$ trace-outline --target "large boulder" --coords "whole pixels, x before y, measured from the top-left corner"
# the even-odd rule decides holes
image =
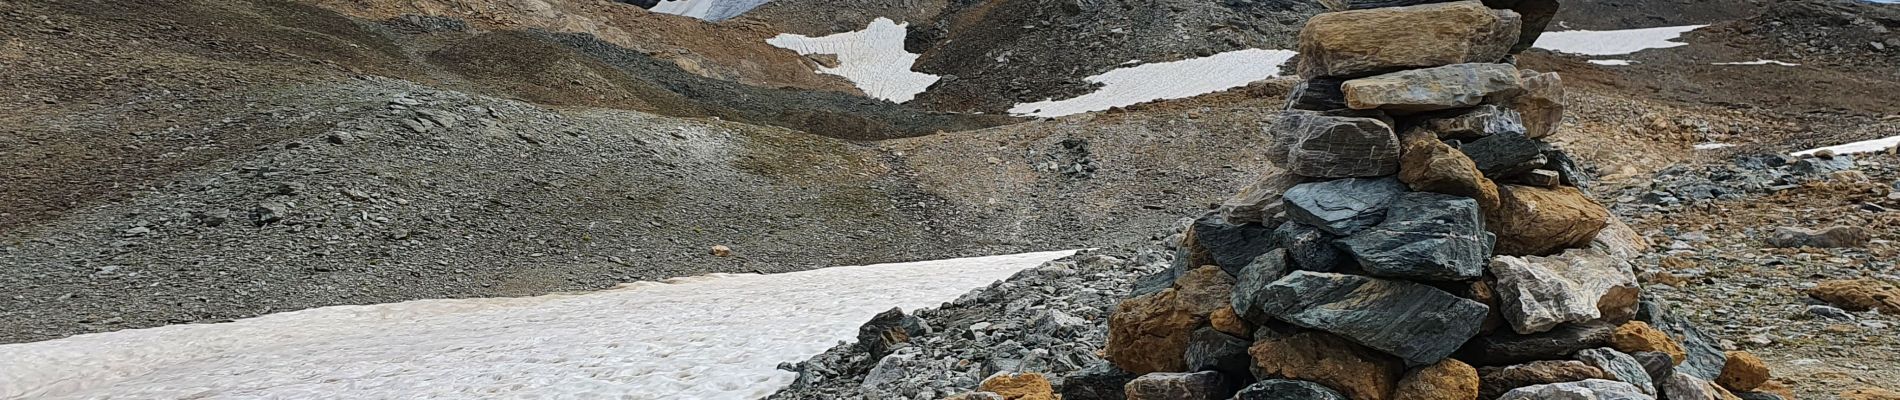
[[[1447,115],[1429,117],[1420,122],[1420,126],[1437,134],[1438,138],[1452,140],[1468,141],[1498,134],[1525,134],[1527,129],[1523,124],[1521,115],[1515,110],[1494,105],[1486,104],[1465,110],[1449,111]]]
[[[1549,159],[1544,156],[1542,143],[1516,132],[1505,132],[1478,138],[1462,145],[1459,149],[1474,162],[1475,166],[1488,177],[1495,179],[1510,178],[1547,165]]]
[[[1477,370],[1469,365],[1454,359],[1445,359],[1436,364],[1413,369],[1407,372],[1399,382],[1394,394],[1394,400],[1477,400],[1480,384]]]
[[[1724,366],[1715,380],[1717,384],[1735,391],[1754,391],[1763,386],[1770,378],[1770,371],[1762,360],[1750,353],[1743,351],[1728,352]]]
[[[1555,133],[1561,124],[1565,109],[1564,88],[1560,76],[1554,72],[1542,73],[1524,69],[1520,74],[1520,79],[1524,92],[1510,101],[1510,106],[1519,113],[1527,136],[1531,138],[1543,138]]]
[[[1299,52],[1303,57],[1298,69],[1302,78],[1322,77],[1353,77],[1408,69],[1477,62],[1495,62],[1504,58],[1515,43],[1521,27],[1521,18],[1513,12],[1491,9],[1476,1],[1458,2],[1323,13],[1309,19],[1299,35]]]
[[[1654,382],[1642,363],[1634,357],[1630,355],[1611,348],[1595,348],[1583,350],[1577,353],[1577,359],[1587,364],[1602,370],[1615,377],[1617,381],[1625,382],[1633,386],[1644,394],[1652,396],[1657,394]]]
[[[1120,303],[1110,315],[1108,337],[1104,347],[1104,358],[1123,370],[1135,374],[1185,371],[1188,366],[1184,356],[1193,332],[1207,323],[1211,314],[1229,306],[1234,278],[1215,266],[1204,266],[1188,271],[1176,280],[1172,287],[1153,294],[1131,298]]]
[[[1264,379],[1279,378],[1311,381],[1339,391],[1354,400],[1386,400],[1390,398],[1403,370],[1402,362],[1390,356],[1327,333],[1312,331],[1284,334],[1264,329],[1248,352],[1254,360],[1254,376]]]
[[[1237,276],[1231,298],[1231,307],[1239,317],[1255,324],[1267,324],[1272,318],[1263,308],[1268,287],[1289,272],[1286,250],[1276,249],[1263,255],[1242,269]]]
[[[1223,218],[1230,224],[1264,224],[1283,210],[1284,203],[1282,196],[1286,190],[1301,182],[1302,178],[1283,169],[1269,165],[1260,177],[1221,204],[1220,208]]]
[[[1608,222],[1609,211],[1574,187],[1545,188],[1513,185],[1500,185],[1501,205],[1499,212],[1486,214],[1493,218],[1486,221],[1486,227],[1499,236],[1494,252],[1501,255],[1548,255],[1567,249],[1586,246]]]
[[[1332,244],[1337,236],[1327,233],[1320,228],[1300,222],[1288,221],[1276,228],[1272,235],[1272,242],[1275,247],[1286,250],[1290,267],[1294,269],[1324,272],[1329,272],[1346,267],[1351,261],[1350,256]]]
[[[1477,201],[1480,209],[1486,213],[1498,211],[1501,201],[1497,185],[1478,170],[1475,163],[1462,152],[1451,147],[1427,130],[1411,130],[1402,137],[1403,152],[1399,174],[1399,179],[1413,190],[1468,197]]]
[[[1274,137],[1267,150],[1267,158],[1296,175],[1317,178],[1374,177],[1389,175],[1397,171],[1400,153],[1397,137],[1389,123],[1377,118],[1331,115],[1305,111],[1289,111],[1282,114],[1273,128]]]
[[[1257,382],[1244,388],[1237,393],[1233,400],[1348,400],[1348,398],[1338,392],[1317,383],[1304,381],[1279,379],[1270,379]]]
[[[1490,100],[1498,100],[1517,95],[1523,91],[1517,69],[1510,64],[1468,63],[1402,71],[1345,81],[1342,87],[1349,108],[1364,110],[1377,109],[1396,114],[1404,114],[1444,110],[1476,106]]]
[[[1363,270],[1374,276],[1422,280],[1463,280],[1477,278],[1482,275],[1496,237],[1484,229],[1478,203],[1470,198],[1427,192],[1409,192],[1402,195],[1387,208],[1384,220],[1377,225],[1337,241],[1338,246],[1354,256]]]
[[[1778,227],[1766,241],[1771,246],[1784,248],[1803,247],[1828,248],[1863,247],[1871,240],[1871,234],[1864,228],[1856,226],[1837,226],[1818,230],[1813,230],[1791,227]]]
[[[1269,235],[1273,229],[1256,223],[1236,223],[1228,221],[1219,213],[1208,213],[1194,222],[1191,228],[1195,246],[1204,251],[1206,255],[1206,262],[1216,265],[1231,275],[1260,255],[1270,249]],[[1189,264],[1195,267],[1211,264]]]
[[[1303,271],[1296,271],[1269,285],[1262,295],[1259,307],[1268,315],[1299,326],[1327,331],[1403,359],[1410,365],[1428,365],[1442,360],[1475,334],[1488,310],[1484,305],[1422,284],[1352,275]]]
[[[1213,371],[1190,373],[1155,373],[1145,374],[1126,383],[1125,390],[1128,400],[1225,400],[1233,391],[1232,387],[1238,384],[1228,381],[1224,375]]]
[[[1615,326],[1598,321],[1585,323],[1565,324],[1544,332],[1527,335],[1503,332],[1475,338],[1469,342],[1457,353],[1457,357],[1464,361],[1483,366],[1495,366],[1516,364],[1533,361],[1565,359],[1581,350],[1607,345],[1611,340]]]
[[[1498,400],[1654,400],[1653,395],[1639,391],[1639,388],[1629,383],[1599,379],[1588,379],[1580,381],[1555,383],[1528,386],[1514,389],[1501,396]]]
[[[1347,178],[1295,185],[1285,193],[1286,209],[1289,220],[1310,225],[1334,235],[1349,235],[1379,223],[1385,218],[1387,207],[1407,191],[1406,186],[1395,178]]]
[[[1480,398],[1487,399],[1495,399],[1514,389],[1536,385],[1598,379],[1610,380],[1615,378],[1600,370],[1578,361],[1570,360],[1561,361],[1547,360],[1503,367],[1491,367],[1480,369],[1479,373],[1481,377]]]
[[[1544,331],[1565,322],[1584,322],[1606,317],[1612,320],[1627,320],[1633,316],[1640,291],[1631,267],[1627,262],[1593,249],[1573,249],[1556,256],[1530,257],[1499,256],[1492,260],[1489,270],[1495,276],[1500,308],[1505,318],[1518,333],[1526,334]]]
[[[1856,311],[1879,310],[1882,314],[1900,315],[1900,286],[1873,278],[1822,281],[1815,287],[1806,291],[1809,296],[1846,310]]]
[[[1328,77],[1317,77],[1310,79],[1304,80],[1291,89],[1285,108],[1291,110],[1328,111],[1347,109],[1342,88],[1344,79]]]

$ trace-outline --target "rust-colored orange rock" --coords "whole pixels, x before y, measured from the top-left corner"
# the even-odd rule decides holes
[[[1900,314],[1900,288],[1891,283],[1869,278],[1823,281],[1807,292],[1810,296],[1844,309],[1855,311],[1878,310],[1883,314]]]
[[[1716,379],[1716,383],[1734,391],[1755,391],[1770,379],[1770,371],[1762,360],[1750,353],[1743,351],[1728,352],[1725,364]]]
[[[1612,347],[1619,351],[1627,353],[1644,352],[1659,352],[1667,354],[1678,364],[1686,360],[1687,354],[1681,345],[1663,332],[1642,321],[1630,321],[1620,326],[1613,332],[1611,343]]]
[[[1778,395],[1784,400],[1794,400],[1796,397],[1791,387],[1784,383],[1779,379],[1776,379],[1768,381],[1761,386],[1756,388],[1755,392],[1769,393]]]
[[[1194,313],[1197,317],[1205,319],[1220,309],[1232,307],[1232,293],[1236,278],[1214,265],[1204,265],[1188,272],[1177,278],[1173,285],[1177,292],[1177,300]]]
[[[1844,391],[1839,394],[1840,400],[1900,400],[1900,392],[1874,387],[1865,387]]]
[[[1500,211],[1487,214],[1486,228],[1498,235],[1495,254],[1518,256],[1555,254],[1565,249],[1587,247],[1609,222],[1609,211],[1574,187],[1546,188],[1516,185],[1501,185],[1499,191],[1501,199]]]
[[[1123,301],[1110,316],[1108,340],[1104,347],[1104,358],[1126,371],[1139,375],[1154,372],[1183,372],[1187,368],[1184,355],[1191,333],[1209,322],[1210,316],[1221,309],[1230,309],[1234,278],[1216,266],[1208,265],[1190,271],[1177,278],[1172,287],[1156,293]]]
[[[1238,337],[1245,338],[1253,336],[1247,322],[1241,319],[1230,305],[1216,310],[1209,318],[1211,326],[1217,331]]]
[[[1448,358],[1433,365],[1417,368],[1407,372],[1397,385],[1393,396],[1393,400],[1475,400],[1479,397],[1480,380],[1477,370],[1471,366],[1455,359]]]
[[[1404,367],[1398,359],[1327,333],[1310,331],[1284,335],[1269,335],[1256,341],[1248,350],[1255,363],[1256,373],[1268,376],[1315,382],[1336,390],[1355,400],[1390,400]]]
[[[1001,374],[993,376],[983,381],[979,386],[979,390],[995,393],[1003,396],[1007,400],[1057,400],[1051,383],[1042,375],[1037,373],[1022,373],[1020,374]]]
[[[1440,193],[1468,197],[1477,200],[1480,210],[1488,214],[1499,211],[1501,201],[1497,185],[1483,175],[1469,157],[1437,139],[1437,135],[1423,130],[1412,130],[1402,136],[1402,148],[1399,178],[1413,190]]]

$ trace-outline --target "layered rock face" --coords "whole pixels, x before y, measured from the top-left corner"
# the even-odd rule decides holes
[[[1276,164],[1261,180],[1192,225],[1171,270],[1151,278],[1153,288],[1125,301],[1109,320],[1108,359],[1143,384],[1127,386],[1128,399],[1589,399],[1676,399],[1732,392],[1747,398],[1772,398],[1774,394],[1754,392],[1772,379],[1752,355],[1718,353],[1706,335],[1642,293],[1630,260],[1647,246],[1621,229],[1608,210],[1575,185],[1589,180],[1562,150],[1542,140],[1558,129],[1565,107],[1559,75],[1518,69],[1512,55],[1542,32],[1556,1],[1327,0],[1332,12],[1313,17],[1300,36],[1302,84],[1296,86],[1271,134],[1267,157]],[[1222,289],[1230,296],[1214,300],[1209,291]]]

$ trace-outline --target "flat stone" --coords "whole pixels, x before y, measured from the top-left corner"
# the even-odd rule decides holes
[[[1520,74],[1520,79],[1524,92],[1511,100],[1510,107],[1519,113],[1527,136],[1534,139],[1547,137],[1555,133],[1561,125],[1565,110],[1564,88],[1560,75],[1554,72],[1541,73],[1524,69]]]
[[[1192,229],[1195,244],[1205,251],[1211,263],[1232,275],[1261,254],[1271,249],[1269,238],[1272,228],[1255,223],[1238,224],[1227,221],[1218,213],[1210,213],[1193,222]]]
[[[1234,400],[1348,400],[1348,398],[1338,392],[1317,383],[1304,381],[1277,379],[1269,379],[1257,382],[1239,391]]]
[[[1394,394],[1394,400],[1476,400],[1479,393],[1480,382],[1476,368],[1454,359],[1446,359],[1432,365],[1413,369],[1407,372],[1399,382]]]
[[[1320,3],[1332,11],[1340,11],[1366,9],[1409,6],[1415,5],[1447,2],[1455,0],[1320,0]]]
[[[1644,296],[1640,301],[1636,319],[1644,322],[1678,340],[1685,355],[1685,360],[1676,366],[1676,371],[1706,380],[1712,380],[1717,376],[1725,361],[1725,354],[1717,347],[1715,339],[1695,325],[1692,321],[1670,312],[1665,302],[1652,296]]]
[[[1486,227],[1498,236],[1498,242],[1494,250],[1496,254],[1517,256],[1554,254],[1566,249],[1586,247],[1607,224],[1610,215],[1607,209],[1575,188],[1569,187],[1547,188],[1513,185],[1500,185],[1501,212],[1487,213]]]
[[[1297,222],[1289,221],[1280,225],[1272,234],[1273,246],[1286,250],[1290,267],[1294,269],[1323,272],[1330,272],[1347,267],[1352,263],[1350,255],[1334,246],[1333,241],[1338,237],[1327,233],[1318,227]]]
[[[1865,228],[1854,226],[1836,226],[1818,230],[1813,230],[1791,227],[1777,227],[1767,242],[1771,246],[1785,248],[1805,247],[1824,248],[1834,248],[1865,247],[1871,239],[1871,235]]]
[[[1642,363],[1632,356],[1611,348],[1596,348],[1579,351],[1576,356],[1578,360],[1609,373],[1618,381],[1627,383],[1633,386],[1642,394],[1653,396],[1657,394],[1654,382]]]
[[[1377,225],[1337,241],[1338,246],[1354,256],[1364,271],[1374,276],[1423,280],[1461,280],[1477,278],[1482,275],[1496,237],[1485,231],[1477,202],[1469,198],[1429,192],[1409,192],[1402,195],[1387,208],[1384,220]]]
[[[1503,59],[1514,44],[1521,29],[1521,18],[1513,12],[1490,9],[1475,1],[1456,2],[1323,13],[1309,19],[1299,35],[1299,52],[1303,57],[1298,69],[1301,77],[1355,77],[1407,69],[1476,62],[1495,62]]]
[[[1302,178],[1283,169],[1269,165],[1260,177],[1233,196],[1222,203],[1220,207],[1223,219],[1231,224],[1266,224],[1273,216],[1282,212],[1284,204],[1282,196],[1286,190],[1301,182]],[[1266,226],[1277,226],[1276,223]]]
[[[1237,278],[1231,298],[1232,309],[1244,320],[1257,324],[1267,324],[1273,319],[1263,308],[1267,289],[1271,284],[1281,278],[1290,270],[1287,265],[1287,252],[1282,249],[1275,249],[1261,256],[1240,271]]]
[[[1438,138],[1467,141],[1498,134],[1525,134],[1527,130],[1522,121],[1522,117],[1517,111],[1488,104],[1484,104],[1470,109],[1449,111],[1446,115],[1432,116],[1420,122],[1420,126],[1437,134]]]
[[[1315,178],[1380,177],[1397,172],[1400,153],[1398,140],[1389,123],[1376,118],[1328,115],[1307,111],[1289,111],[1282,114],[1272,129],[1274,138],[1267,150],[1267,158],[1296,175]]]
[[[1217,331],[1211,328],[1202,328],[1196,330],[1190,337],[1184,355],[1189,371],[1216,371],[1237,379],[1250,376],[1251,359],[1247,352],[1250,341]]]
[[[1306,79],[1291,89],[1285,108],[1292,110],[1329,111],[1348,108],[1345,102],[1344,94],[1342,90],[1343,79],[1327,77],[1317,77],[1310,79]]]
[[[1598,321],[1585,323],[1565,324],[1547,331],[1526,335],[1509,332],[1501,332],[1476,338],[1465,344],[1456,355],[1459,359],[1476,365],[1495,366],[1518,364],[1532,361],[1565,359],[1581,350],[1604,346],[1610,342],[1616,326]]]
[[[1238,385],[1227,381],[1222,374],[1212,371],[1189,373],[1155,373],[1145,374],[1130,381],[1125,387],[1128,400],[1218,400],[1225,399],[1235,391],[1229,387]]]
[[[1496,399],[1515,389],[1529,386],[1596,379],[1610,380],[1614,378],[1602,371],[1578,361],[1570,360],[1561,361],[1547,360],[1502,367],[1491,367],[1480,369],[1479,373],[1481,377],[1480,399]]]
[[[1475,163],[1462,152],[1446,144],[1428,130],[1412,130],[1402,136],[1403,151],[1399,175],[1399,179],[1413,190],[1468,197],[1477,201],[1482,212],[1494,212],[1499,209],[1501,201],[1497,185],[1478,170]]]
[[[1377,224],[1384,219],[1387,207],[1407,191],[1407,187],[1395,178],[1366,179],[1362,178],[1348,178],[1319,182],[1302,183],[1289,189],[1285,196],[1286,208],[1289,220],[1314,226],[1330,234],[1343,236],[1352,234]]]
[[[1661,352],[1649,351],[1630,353],[1631,356],[1639,362],[1649,377],[1652,384],[1659,382],[1674,374],[1674,369],[1676,362],[1669,354]]]
[[[1870,278],[1823,281],[1806,292],[1809,296],[1846,310],[1857,311],[1878,310],[1884,315],[1900,315],[1900,285]]]
[[[1556,256],[1540,257],[1500,256],[1492,259],[1489,270],[1495,276],[1500,310],[1515,332],[1526,334],[1544,331],[1563,323],[1592,321],[1606,316],[1613,320],[1627,320],[1633,316],[1640,290],[1631,267],[1627,262],[1593,249],[1573,249]]]
[[[1682,372],[1678,372],[1662,382],[1659,387],[1664,394],[1664,399],[1671,400],[1734,400],[1739,398],[1726,389],[1707,380]]]
[[[1654,400],[1653,395],[1640,392],[1637,387],[1628,383],[1601,379],[1586,379],[1586,380],[1535,385],[1518,388],[1505,393],[1497,400]]]
[[[1509,178],[1542,167],[1548,163],[1548,159],[1544,157],[1542,143],[1518,133],[1501,133],[1476,139],[1462,145],[1459,149],[1474,162],[1475,166],[1488,177],[1494,179]]]
[[[1508,64],[1468,63],[1400,71],[1345,81],[1342,86],[1349,108],[1362,110],[1377,109],[1398,115],[1470,107],[1484,103],[1488,100],[1502,99],[1517,95],[1523,91],[1517,69]]]
[[[1036,373],[1022,373],[1020,374],[998,374],[985,379],[979,386],[979,390],[997,394],[1008,400],[1056,400],[1052,385],[1043,375]]]
[[[1295,271],[1268,286],[1261,298],[1260,307],[1268,315],[1299,326],[1327,331],[1403,359],[1410,365],[1428,365],[1442,360],[1475,334],[1488,310],[1484,305],[1421,284],[1351,275],[1302,271]]]
[[[1254,376],[1263,379],[1282,378],[1314,382],[1336,390],[1355,400],[1389,400],[1403,369],[1402,362],[1390,356],[1327,333],[1310,331],[1285,334],[1262,328],[1249,352],[1255,363]]]

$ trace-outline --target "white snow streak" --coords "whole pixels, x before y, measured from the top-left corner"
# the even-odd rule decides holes
[[[650,11],[662,13],[686,16],[709,21],[720,21],[740,15],[769,1],[770,0],[679,0],[675,1],[662,1]]]
[[[841,76],[849,80],[871,97],[902,103],[910,100],[939,80],[939,76],[915,72],[911,68],[920,55],[907,52],[903,47],[907,23],[900,24],[881,16],[870,23],[865,30],[842,33],[816,38],[787,33],[767,40],[772,45],[793,50],[801,54],[836,54],[839,66],[835,68],[819,66],[818,72]]]
[[[1532,46],[1557,52],[1585,55],[1617,55],[1634,53],[1641,50],[1677,47],[1687,45],[1687,43],[1673,41],[1684,33],[1707,25],[1665,27],[1603,31],[1592,31],[1586,30],[1547,32],[1541,35]]]
[[[136,398],[140,399],[477,398],[749,399],[762,397],[788,384],[795,374],[774,369],[779,362],[803,360],[855,335],[856,327],[876,313],[898,306],[908,310],[933,306],[1022,270],[1074,252],[1059,251],[976,258],[833,268],[773,275],[718,275],[631,284],[601,292],[524,298],[429,300],[366,306],[338,306],[283,313],[220,324],[181,325],[86,335],[41,342],[0,346],[0,399]]]
[[[1097,92],[1073,98],[1018,104],[1009,111],[1013,114],[1046,117],[1053,117],[1101,110],[1155,100],[1185,98],[1246,85],[1251,82],[1279,76],[1282,65],[1297,53],[1287,50],[1244,49],[1222,53],[1206,57],[1125,67],[1085,78],[1088,81],[1104,84]]]
[[[1839,145],[1806,150],[1794,153],[1793,156],[1802,156],[1812,154],[1824,150],[1830,150],[1837,154],[1863,153],[1885,151],[1896,146],[1900,146],[1900,136],[1894,136],[1885,138],[1862,141]]]
[[[1713,63],[1713,65],[1765,65],[1794,66],[1799,66],[1800,64],[1786,62],[1775,60],[1759,59],[1759,60],[1743,62],[1729,62]]]
[[[1589,63],[1598,65],[1613,66],[1626,66],[1634,64],[1631,60],[1612,59],[1606,59],[1602,60],[1588,60]]]

